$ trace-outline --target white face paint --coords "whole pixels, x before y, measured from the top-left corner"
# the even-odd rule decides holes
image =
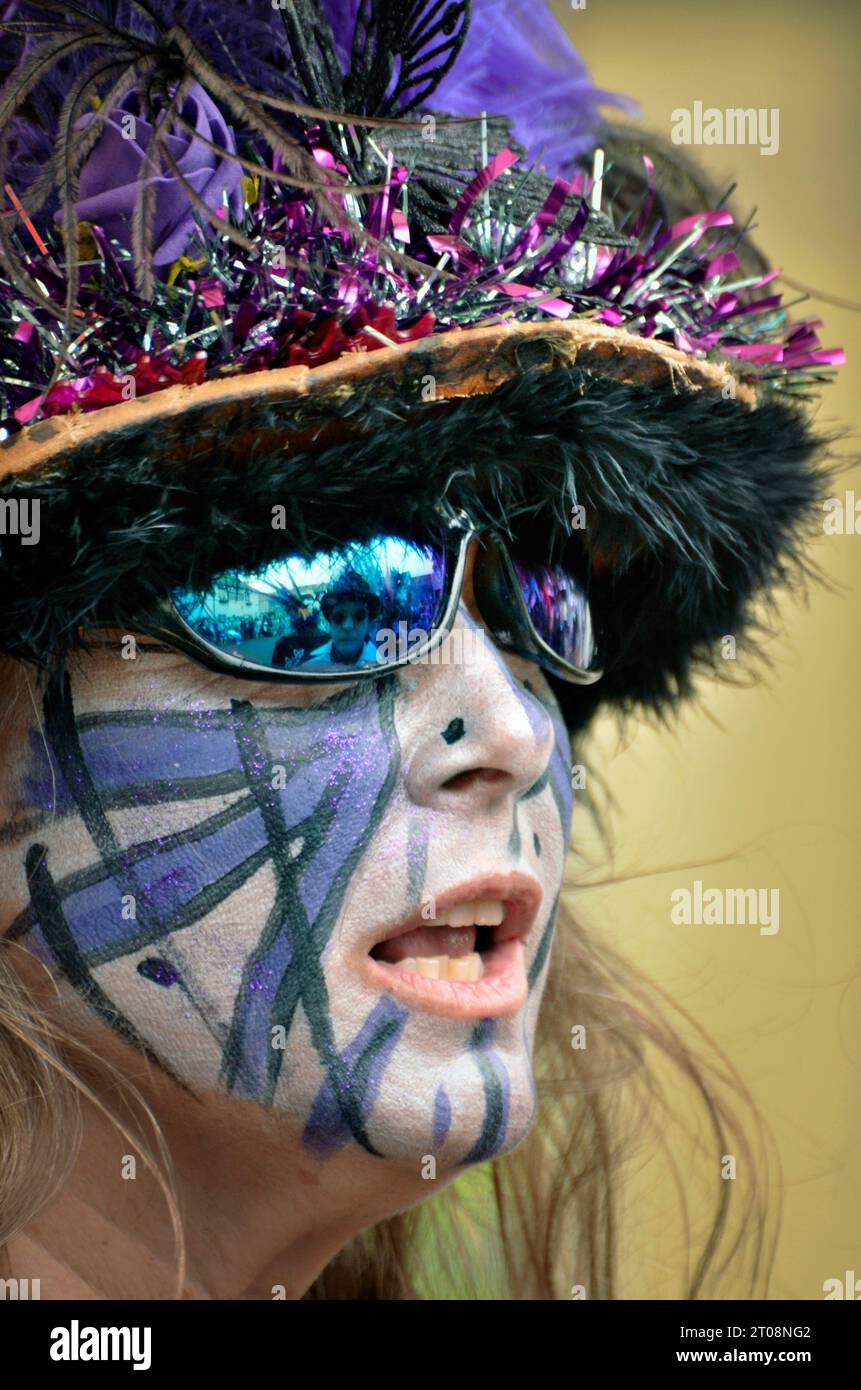
[[[464,665],[417,665],[370,683],[309,689],[208,677],[186,658],[141,654],[137,663],[89,656],[73,675],[67,696],[45,706],[44,738],[34,732],[19,813],[49,812],[39,826],[5,848],[2,869],[6,896],[30,905],[19,912],[12,932],[76,987],[83,1011],[142,1049],[195,1091],[220,1090],[272,1106],[320,1160],[352,1142],[379,1156],[411,1161],[431,1155],[442,1170],[487,1158],[517,1145],[529,1127],[535,1103],[531,1057],[570,825],[571,801],[568,738],[546,680],[534,664],[504,657],[461,606],[457,624],[479,634]],[[482,981],[432,979],[452,952],[486,974]],[[423,931],[409,940],[417,968],[395,964],[397,934],[410,925]],[[470,925],[442,930],[446,921],[487,923],[473,944]],[[374,959],[384,937],[389,960]]]

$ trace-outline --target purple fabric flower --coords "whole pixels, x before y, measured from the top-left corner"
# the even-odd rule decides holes
[[[131,226],[140,183],[141,166],[154,127],[140,115],[135,92],[129,92],[105,120],[104,132],[81,171],[78,201],[75,206],[77,219],[99,224],[110,237],[132,250]],[[217,153],[185,130],[167,136],[166,144],[181,173],[211,210],[222,207],[223,191],[227,191],[231,211],[237,220],[242,215],[241,165]],[[186,191],[177,178],[167,171],[155,181],[157,185],[153,230],[154,268],[164,270],[185,253],[196,230],[194,209]],[[233,152],[236,148],[233,132],[203,88],[194,83],[183,103],[180,114],[201,136]],[[86,115],[84,123],[95,118]]]
[[[599,120],[598,107],[605,103],[636,113],[636,102],[594,86],[585,63],[544,0],[473,0],[473,15],[464,46],[454,65],[428,100],[433,109],[459,115],[502,114],[512,119],[515,138],[526,148],[528,159],[541,154],[541,165],[553,176],[567,171],[575,157],[594,148],[593,130]],[[335,35],[339,57],[345,70],[348,64],[358,0],[324,0],[324,8]]]

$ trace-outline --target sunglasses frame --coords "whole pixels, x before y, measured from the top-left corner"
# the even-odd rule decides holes
[[[527,609],[506,539],[496,529],[476,527],[464,513],[445,517],[446,532],[442,542],[449,562],[446,568],[445,606],[427,641],[418,644],[405,655],[377,667],[339,671],[307,670],[266,666],[223,652],[198,634],[181,615],[171,597],[167,597],[147,630],[170,646],[178,648],[212,670],[241,678],[289,683],[340,684],[376,679],[394,670],[423,661],[446,641],[452,631],[462,596],[464,574],[470,545],[476,540],[491,536],[510,592],[500,601],[513,606],[518,642],[498,639],[493,624],[487,627],[498,646],[537,664],[563,681],[574,684],[592,684],[601,678],[602,670],[584,670],[560,658],[537,632]],[[480,557],[476,557],[476,572],[481,574]],[[477,591],[476,600],[481,612],[481,602]]]

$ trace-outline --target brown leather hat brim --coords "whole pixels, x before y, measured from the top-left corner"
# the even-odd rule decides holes
[[[440,333],[399,346],[346,354],[319,367],[296,366],[215,379],[198,386],[174,386],[147,396],[94,411],[51,417],[24,428],[0,445],[0,479],[70,469],[80,456],[96,462],[102,450],[115,454],[127,438],[131,460],[143,437],[148,459],[184,465],[211,451],[212,439],[241,466],[258,453],[277,451],[312,453],[362,433],[361,409],[345,410],[354,396],[357,406],[368,389],[381,399],[414,391],[417,412],[458,398],[490,394],[524,372],[576,367],[636,386],[672,385],[673,389],[730,397],[744,407],[756,408],[755,388],[738,381],[725,364],[694,358],[669,345],[587,320],[569,321],[514,322]]]

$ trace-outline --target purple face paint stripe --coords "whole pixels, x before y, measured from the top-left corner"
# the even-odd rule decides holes
[[[510,688],[525,710],[535,742],[541,742],[546,738],[548,717],[553,727],[556,737],[553,757],[561,747],[569,747],[567,729],[561,719],[555,700],[551,703],[544,700],[529,683],[519,680],[512,671],[500,651],[473,619],[463,605],[460,610],[465,620],[472,629],[483,634],[485,642],[492,653]],[[564,755],[559,751],[560,758],[564,763]]]
[[[83,869],[74,871],[56,882],[63,901],[116,875],[126,866],[134,866],[141,860],[163,850],[168,850],[178,845],[192,844],[206,836],[212,830],[217,829],[249,813],[253,808],[253,800],[247,796],[204,821],[165,837],[140,842]],[[32,907],[28,907],[14,921],[9,931],[10,940],[22,936],[31,929],[35,921]]]
[[[338,753],[337,760],[328,764],[321,797],[331,832],[320,845],[318,854],[309,864],[300,886],[300,897],[309,919],[315,920],[323,908],[334,875],[357,845],[366,844],[368,822],[373,811],[378,785],[374,764],[378,755],[387,751],[376,730],[372,737],[367,731],[361,745],[361,752],[356,744]]]
[[[129,921],[122,914],[122,903],[114,879],[117,870],[109,869],[99,881],[78,892],[63,879],[59,886],[69,921],[92,967],[103,965],[173,931],[180,931],[203,917],[257,872],[268,857],[266,851],[248,854],[248,839],[253,829],[261,839],[261,830],[251,823],[260,816],[248,811],[239,825],[229,824],[203,842],[195,856],[188,856],[185,842],[173,851],[161,853],[157,847],[148,858],[127,866],[136,915]],[[242,835],[242,827],[250,827],[248,835]]]
[[[524,800],[542,790],[549,785],[558,809],[565,837],[569,831],[574,798],[570,780],[570,738],[555,701],[547,702],[529,687],[531,694],[542,706],[551,720],[555,736],[548,766],[539,781],[517,800]],[[515,817],[515,836],[519,839]]]
[[[179,783],[232,770],[236,767],[235,743],[230,729],[214,728],[204,723],[189,738],[189,730],[173,728],[168,717],[163,721],[157,712],[137,738],[118,721],[105,724],[81,733],[80,740],[85,759],[100,787],[128,786],[137,782],[173,780]]]
[[[143,944],[156,941],[168,930],[188,924],[203,915],[199,908],[210,911],[209,889],[202,887],[196,899],[183,865],[176,864],[158,875],[154,889],[163,897],[170,892],[176,901],[161,904],[162,914],[172,907],[173,919],[130,929],[111,902],[110,921],[103,944],[87,940],[87,949],[93,952],[91,964],[101,964]],[[292,778],[283,790],[282,798],[293,816],[306,809],[315,810],[310,800],[316,791],[315,782],[324,785],[331,772],[320,757],[320,744],[311,747],[307,755],[313,762],[312,775],[297,788]],[[223,823],[231,820],[255,803],[250,797],[213,817],[191,832],[180,832],[157,843],[155,851],[160,855],[168,851],[173,843],[183,843],[186,837],[201,839]],[[88,883],[102,883],[106,874],[122,877],[141,856],[140,846],[102,856],[102,865],[85,871]],[[217,844],[199,857],[198,863],[201,868],[205,858],[212,861],[206,875],[225,889],[241,885],[233,879],[239,871],[236,867],[216,879],[215,872],[222,862],[221,847]],[[122,886],[137,899],[140,895],[145,907],[151,906],[152,889],[146,885],[140,890],[137,876],[132,873],[132,881]],[[257,832],[250,835],[248,823],[242,828],[246,841],[266,845],[266,836],[261,822]],[[15,935],[21,934],[33,924],[31,911],[26,921],[19,919],[14,925]],[[62,880],[64,898],[77,888],[77,881]],[[255,873],[261,862],[258,855],[249,862],[249,869]],[[105,898],[104,890],[98,889],[93,907]],[[238,785],[244,785],[244,771],[240,768],[237,774]],[[182,900],[196,904],[190,915]],[[303,762],[293,757],[294,775]],[[86,915],[89,907],[85,903],[80,910]],[[131,934],[123,940],[122,931]],[[182,892],[184,875],[186,892]]]
[[[531,992],[541,973],[550,952],[561,893],[557,893],[543,930],[536,952],[527,974],[528,987]]]
[[[149,728],[153,721],[153,709],[143,707],[83,712],[78,715],[78,725],[82,736],[95,729],[108,725],[125,728]],[[159,715],[164,724],[177,730],[197,731],[204,720],[214,728],[232,729],[231,713],[227,709],[185,710],[170,708]]]
[[[128,888],[134,898],[136,919],[126,920],[122,914],[121,894],[111,876],[79,893],[64,893],[67,918],[90,962],[94,967],[129,952],[129,939],[140,935],[139,919],[144,923],[143,930],[149,937],[153,931],[160,936],[171,930],[189,903],[209,891],[214,882],[240,869],[248,858],[247,844],[263,837],[259,813],[255,808],[235,824],[229,824],[200,843],[195,856],[189,856],[184,843],[165,853],[155,849],[149,857],[126,867],[124,890]]]
[[[93,736],[82,740],[82,747],[92,773],[109,806],[168,800],[181,801],[190,795],[195,799],[246,786],[246,779],[236,756],[235,733],[231,730],[207,731],[207,738],[202,738],[197,731],[191,740],[185,732],[160,729],[157,714],[138,749],[125,740],[121,751],[114,745],[119,725],[102,727],[98,733],[112,737],[102,748],[93,746]],[[308,770],[301,764],[285,771],[290,779]],[[168,735],[166,746],[158,748],[158,737]]]
[[[550,706],[529,686],[517,679],[502,656],[462,604],[460,611],[469,628],[482,634],[509,686],[525,711],[536,743],[542,742],[546,736],[548,719],[556,736],[548,765],[541,777],[524,793],[518,797],[513,810],[513,822],[507,848],[512,859],[516,859],[521,853],[522,844],[517,812],[519,803],[541,793],[548,784],[555,799],[566,839],[570,822],[572,800],[567,765],[560,744],[560,720],[555,706]],[[568,747],[568,736],[563,723],[563,747]],[[559,774],[564,767],[564,775]]]
[[[432,1144],[434,1148],[439,1148],[444,1142],[450,1128],[452,1115],[450,1101],[444,1087],[440,1086],[437,1090],[434,1103],[433,1130]]]
[[[230,1030],[223,1050],[221,1072],[229,1090],[247,1084],[249,1076],[258,1084],[264,1060],[269,1077],[269,1092],[275,1091],[282,1061],[277,1049],[258,1051],[255,1059],[249,1058],[246,1025],[251,1014],[250,999],[261,963],[277,952],[279,939],[283,938],[289,945],[291,936],[308,935],[308,923],[299,905],[296,885],[299,866],[291,861],[288,846],[290,834],[282,801],[271,779],[272,760],[257,712],[250,702],[234,700],[232,704],[237,751],[251,792],[257,802],[276,877],[276,896],[259,943],[247,962],[234,1007]],[[334,812],[332,805],[322,805],[318,802],[306,828],[306,837],[313,837],[313,847],[303,846],[302,857],[306,862],[325,840]],[[286,970],[295,953],[291,945],[283,969],[272,998],[278,997]],[[274,1019],[270,1003],[267,1021]]]
[[[208,818],[184,829],[165,836],[135,843],[100,862],[72,872],[58,881],[64,899],[104,881],[105,876],[111,876],[128,866],[134,867],[153,855],[196,843],[209,835],[256,811],[253,799],[247,795]]]
[[[79,741],[100,788],[107,792],[139,782],[194,784],[211,777],[236,778],[239,772],[235,740],[235,712],[214,709],[189,712],[182,711],[122,710],[82,714],[76,719]],[[307,727],[309,716],[327,725],[334,711],[346,715],[357,702],[360,692],[340,692],[310,709],[281,708],[260,714],[262,726],[284,729],[288,736],[298,726]],[[144,740],[117,739],[117,730],[145,730]]]
[[[279,723],[292,722],[302,726],[309,713],[318,714],[328,719],[334,713],[343,714],[362,701],[363,693],[360,684],[346,690],[340,691],[310,707],[285,707],[259,712],[263,724],[274,721]],[[160,716],[162,722],[180,730],[198,730],[204,720],[214,728],[220,728],[233,732],[236,718],[230,708],[216,708],[189,711],[171,708]],[[153,710],[142,709],[105,710],[84,712],[78,716],[78,726],[83,733],[106,724],[116,724],[124,728],[149,727],[153,720]]]
[[[242,785],[235,768],[192,777],[182,765],[192,752],[184,724],[174,723],[175,717],[138,712],[133,724],[128,722],[128,712],[118,711],[94,716],[76,717],[79,752],[99,786],[104,807],[183,799],[188,793],[188,782],[194,782],[194,796],[214,795]],[[67,814],[76,805],[64,779],[63,758],[55,747],[53,761],[48,758],[39,730],[32,730],[31,775],[25,781],[31,804],[45,808],[54,805],[56,784],[56,808],[59,814]],[[143,740],[117,736],[117,730],[145,726],[146,735]],[[153,778],[141,777],[149,765],[149,771],[164,773],[164,777]],[[158,749],[160,741],[170,740],[170,747]],[[199,772],[199,759],[191,771]],[[159,750],[163,756],[159,760],[154,756]],[[224,738],[230,744],[229,732]]]
[[[571,767],[572,752],[570,735],[555,701],[549,710],[555,733],[555,741],[551,764],[554,773],[553,780],[554,792],[566,832],[570,826],[574,797],[574,791],[572,786]]]
[[[303,748],[303,758],[286,751],[287,788],[270,785],[272,757],[257,729],[242,754],[238,746],[250,721],[239,719],[235,707],[221,722],[237,742],[237,757],[257,806],[240,817],[252,841],[260,835],[259,863],[280,859],[294,890],[322,850],[327,858],[313,899],[318,909],[310,922],[293,892],[296,924],[303,924],[300,952],[292,955],[289,934],[279,928],[252,970],[245,1002],[242,1084],[259,1095],[262,1073],[244,1064],[267,1061],[266,1091],[269,1099],[279,1072],[272,1070],[271,1023],[281,998],[297,980],[315,1048],[324,1066],[334,1105],[347,1132],[371,1153],[377,1153],[365,1132],[366,1115],[372,1112],[384,1067],[409,1014],[391,1002],[371,1047],[348,1071],[333,1045],[327,992],[318,957],[337,919],[354,869],[389,805],[396,782],[400,755],[394,721],[395,682],[380,680],[372,691],[326,702],[339,710],[338,726]],[[144,911],[136,928],[117,951],[117,960],[136,949],[143,932],[155,940],[180,927],[193,908],[204,914],[213,907],[212,883],[195,896],[189,868],[173,844],[157,843],[153,852],[129,863],[105,814],[104,796],[124,789],[100,787],[86,763],[67,681],[63,691],[65,703],[45,714],[57,755],[73,752],[64,762],[81,818],[103,860],[99,878],[78,894],[80,907],[85,892],[96,889],[108,894],[110,913],[130,877]],[[101,1001],[104,1015],[145,1053],[147,1042],[100,991],[76,938],[88,930],[83,921],[67,922],[59,898],[54,901],[79,972],[75,987]],[[288,721],[298,731],[332,719],[320,707]],[[109,711],[101,721],[91,719],[88,732],[98,728],[115,740],[122,723]],[[311,817],[290,824],[315,790],[321,793]],[[278,739],[287,724],[276,713],[260,721]],[[37,911],[33,912],[48,950],[57,955],[56,947]],[[139,712],[129,724],[153,729],[152,712]],[[250,855],[230,872],[235,877],[245,874]],[[203,850],[215,837],[205,831],[201,839]],[[187,728],[200,730],[200,719],[184,721]],[[374,707],[378,721],[368,720],[368,703]],[[272,823],[262,813],[265,800]]]
[[[290,764],[294,774],[297,767],[312,762],[312,776],[309,780],[318,785],[323,785],[323,790],[328,792],[331,797],[332,809],[338,809],[339,801],[337,784],[345,778],[340,777],[337,765],[328,777],[324,777],[325,769],[321,765],[325,759],[320,759],[320,744],[313,748],[306,752],[305,758],[296,758],[295,753],[288,752],[285,762]],[[151,930],[144,933],[136,933],[136,937],[134,942],[128,940],[118,949],[117,954],[121,955],[140,944],[143,944],[142,938],[152,940],[163,935],[166,930],[176,929],[183,923],[177,918],[183,915],[175,915],[171,923],[160,923],[160,930],[155,933]],[[276,798],[284,804],[294,817],[297,809],[304,809],[296,807],[296,786],[292,782],[288,784],[288,788],[282,788],[280,798]],[[256,777],[264,777],[270,770],[272,760],[269,755],[262,758],[253,753],[252,759],[255,764],[253,768]],[[359,830],[363,830],[370,834],[374,822],[375,816],[367,817],[367,791],[360,815],[354,818],[359,826]],[[178,889],[179,881],[175,872],[180,866],[175,864],[173,874],[169,869],[166,876],[161,876],[157,886],[162,891],[169,887],[172,892]],[[349,701],[342,701],[341,706],[347,717],[355,710],[356,721],[360,721],[365,727],[367,722],[363,718],[363,709],[356,709],[356,699]],[[262,862],[271,856],[271,842],[266,832],[266,827],[261,827],[260,837],[263,842],[263,850],[260,861]],[[276,733],[282,733],[282,727],[283,721],[274,716],[267,720],[268,727]],[[316,721],[324,720],[327,724],[329,717],[327,711],[321,705],[320,708],[308,713],[316,714]],[[306,861],[310,858],[309,853],[303,852],[302,858],[297,859],[295,865],[296,872],[306,866]],[[305,801],[318,787],[302,786],[303,795],[300,801]],[[362,770],[366,781],[369,773],[371,760],[366,758],[362,763]],[[291,827],[293,831],[308,831],[314,828],[301,823],[299,825]],[[330,751],[336,760],[341,753],[341,746],[330,746]],[[348,863],[345,863],[346,877],[352,872],[352,866],[349,862],[352,858],[351,852],[347,854]],[[328,744],[332,745],[332,740],[328,731],[323,740],[324,745],[328,740]],[[280,985],[281,992],[288,975],[286,969]],[[394,777],[394,766],[389,766],[389,781]],[[272,1049],[268,1049],[267,1063],[273,1061],[271,1055]],[[345,845],[343,841],[339,848],[339,856],[344,851]],[[385,793],[383,801],[387,801],[391,786]],[[278,1077],[276,1072],[271,1079],[273,1086]],[[391,729],[388,734],[394,733],[394,721],[391,721]],[[356,845],[356,852],[362,851],[362,845]],[[250,974],[250,983],[253,983],[253,962],[252,964],[252,974]],[[231,723],[235,727],[235,712]],[[357,763],[354,755],[351,763]],[[314,812],[319,812],[319,808],[314,808]],[[310,723],[306,716],[305,724]],[[289,791],[289,796],[285,795],[285,791]],[[363,748],[363,752],[367,752],[367,748]],[[376,787],[370,789],[376,792]],[[339,897],[342,897],[342,892],[339,892]],[[115,720],[111,719],[111,723],[115,723]],[[290,722],[296,724],[295,719]],[[344,840],[350,838],[345,835]],[[384,742],[383,734],[380,735]],[[362,838],[367,838],[364,834]]]
[[[253,974],[241,999],[242,1018],[241,1022],[242,1050],[234,1091],[251,1097],[263,1095],[267,1084],[266,1065],[270,1051],[284,1051],[274,1046],[271,1020],[273,999],[294,954],[289,941],[283,933],[277,936],[266,951],[256,957]],[[228,1038],[222,1039],[223,1056],[227,1049]]]
[[[364,1122],[333,1047],[327,996],[319,955],[334,923],[354,867],[389,800],[395,782],[398,758],[391,682],[379,682],[371,697],[378,718],[377,758],[372,758],[373,747],[366,708],[350,701],[351,709],[365,730],[362,760],[356,758],[354,744],[348,738],[349,756],[340,757],[344,738],[329,740],[332,759],[324,804],[318,807],[306,834],[311,843],[302,847],[300,860],[313,865],[318,851],[329,847],[330,831],[334,831],[334,845],[327,855],[326,871],[331,880],[331,861],[340,862],[322,904],[326,912],[318,911],[312,932],[296,891],[297,867],[285,853],[286,837],[281,796],[275,795],[265,775],[271,763],[260,722],[252,706],[233,705],[237,716],[237,745],[251,787],[263,814],[278,881],[277,897],[263,938],[268,941],[277,930],[287,930],[297,951],[293,968],[283,973],[270,1018],[271,1023],[289,1027],[299,998],[303,1002],[316,1049],[328,1073],[339,1108],[357,1141],[370,1152],[374,1151],[364,1131]],[[230,1083],[238,1075],[237,1058],[241,1051],[241,1017],[235,1009],[230,1044],[225,1050],[225,1075]],[[356,783],[362,812],[352,830],[344,833],[340,818],[344,803],[354,805]],[[269,1084],[266,1098],[272,1099],[282,1060],[272,1049],[267,1056]],[[372,804],[367,803],[376,781],[378,787]]]
[[[398,682],[382,679],[374,682],[375,708],[383,742],[383,774],[368,823],[364,841],[355,845],[349,859],[342,864],[330,889],[322,911],[315,921],[312,933],[314,948],[314,969],[309,981],[303,981],[303,1000],[314,1044],[329,1076],[337,1102],[356,1139],[363,1142],[357,1130],[353,1099],[340,1060],[334,1047],[326,986],[319,962],[319,957],[330,935],[341,909],[345,892],[357,864],[389,805],[397,780],[400,757],[400,748],[395,727],[394,704]],[[365,768],[366,779],[372,769]]]
[[[313,937],[316,950],[320,952],[328,939],[342,906],[344,895],[361,856],[387,810],[397,783],[400,761],[400,747],[395,727],[394,712],[395,685],[382,679],[374,682],[378,725],[373,750],[377,762],[370,760],[363,770],[364,779],[377,787],[362,839],[354,844],[349,856],[340,866],[328,892],[326,899],[313,927]]]
[[[88,953],[87,960],[93,969],[137,951],[143,946],[156,943],[169,934],[179,932],[205,918],[254,876],[270,859],[269,848],[265,846],[243,860],[231,871],[207,884],[202,890],[164,920],[150,925],[116,941],[108,941]]]
[[[507,1069],[499,1055],[488,1049],[477,1049],[476,1060],[483,1079],[485,1106],[485,1113],[481,1132],[476,1142],[460,1162],[461,1165],[478,1163],[492,1157],[502,1148],[507,1134],[510,1105],[510,1080]]]
[[[87,939],[90,966],[95,966],[125,955],[143,945],[158,941],[169,931],[180,929],[203,916],[256,872],[269,855],[265,852],[266,838],[261,824],[259,837],[264,853],[254,853],[242,863],[216,879],[213,869],[207,873],[208,882],[195,897],[176,892],[184,885],[190,887],[185,865],[175,865],[159,875],[154,887],[163,894],[168,890],[181,899],[187,897],[185,905],[174,909],[169,920],[152,920],[151,905],[152,887],[145,884],[141,892],[134,872],[129,871],[141,856],[141,846],[121,849],[115,840],[116,849],[109,853],[102,849],[100,866],[83,871],[89,883],[97,885],[95,901],[78,906],[88,933],[98,933],[100,924],[96,909],[99,903],[108,908],[108,926],[103,942]],[[246,811],[254,803],[250,796],[244,804],[237,803],[212,817],[200,826],[155,843],[155,853],[163,853],[168,845],[202,837]],[[134,918],[135,926],[130,927],[123,917],[118,900],[125,894],[140,900],[144,910]],[[95,803],[105,829],[105,838],[114,839],[94,784],[87,783],[88,803]],[[32,906],[13,923],[11,935],[23,935],[33,924],[35,917]],[[72,875],[62,883],[62,895],[65,899],[76,888],[79,875]],[[79,757],[74,762],[82,782],[89,776]],[[120,893],[104,883],[111,877],[120,880]],[[46,726],[55,723],[57,718],[52,710],[50,719],[46,708]],[[221,868],[223,855],[209,856]],[[66,692],[74,721],[70,688]]]
[[[356,1036],[338,1060],[349,1087],[355,1096],[363,1127],[367,1125],[387,1066],[410,1013],[398,1005],[386,994],[374,1007]],[[337,1099],[335,1086],[330,1075],[317,1093],[303,1136],[303,1142],[322,1156],[328,1156],[348,1139],[352,1128]]]
[[[244,789],[245,784],[240,768],[226,772],[197,778],[180,783],[172,780],[141,782],[100,790],[103,808],[107,811],[119,810],[131,808],[145,810],[158,805],[188,803],[216,798]],[[73,801],[53,809],[50,803],[48,786],[28,783],[28,795],[33,798],[28,804],[41,807],[44,812],[49,812],[59,818],[68,816],[78,810]],[[40,795],[49,798],[44,803],[37,800]],[[44,823],[44,814],[40,823]]]
[[[81,746],[91,771],[95,771],[104,810],[110,810],[132,806],[141,807],[177,801],[206,799],[241,789],[244,785],[241,769],[234,766],[223,772],[184,778],[180,782],[174,767],[173,776],[161,779],[132,781],[113,786],[104,784],[98,774],[98,758],[93,766],[89,739],[81,739]],[[29,732],[30,747],[27,768],[23,777],[17,809],[37,808],[58,817],[67,816],[78,808],[57,761],[49,757],[41,730],[33,728]],[[109,726],[114,732],[123,727],[120,723]],[[80,731],[80,718],[77,722]]]
[[[103,1021],[175,1081],[188,1094],[194,1093],[163,1061],[118,1009],[93,978],[77,947],[74,937],[69,930],[47,866],[47,850],[44,845],[33,844],[28,851],[25,862],[29,891],[40,920],[44,939],[59,970]]]
[[[535,694],[524,690],[523,683],[515,677],[501,651],[484,629],[477,624],[465,606],[461,604],[459,612],[473,631],[479,633],[504,676],[510,688],[526,712],[532,733],[536,742],[541,742],[546,736],[546,711],[542,703]]]
[[[59,763],[64,766],[66,780],[77,802],[81,819],[103,862],[119,853],[120,847],[100,800],[96,786],[85,763],[79,741],[69,674],[65,673],[60,687],[54,682],[46,690],[43,702],[46,737]],[[129,877],[121,860],[121,866],[114,874],[122,896],[135,898],[135,880]],[[159,928],[143,908],[137,918],[143,929],[153,930]]]
[[[21,784],[21,807],[27,809],[36,808],[52,812],[59,816],[66,814],[77,808],[73,796],[62,774],[62,769],[56,765],[56,759],[51,758],[43,731],[38,728],[30,728],[28,737],[29,749],[26,769]]]

